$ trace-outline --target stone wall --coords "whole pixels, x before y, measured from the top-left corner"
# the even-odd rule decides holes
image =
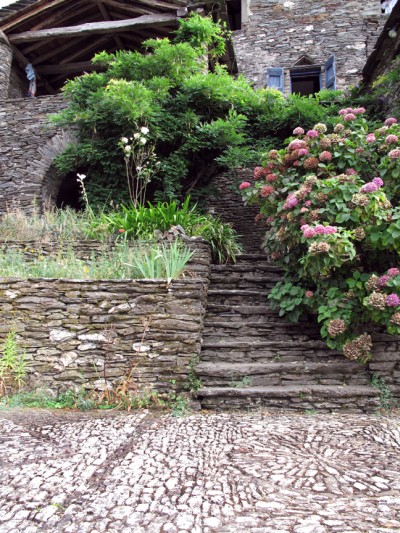
[[[250,7],[249,23],[244,25],[242,30],[234,32],[234,47],[239,70],[258,87],[266,86],[266,72],[268,67],[283,67],[285,71],[285,93],[290,92],[290,81],[287,69],[292,66],[304,55],[309,56],[315,64],[324,65],[333,54],[336,58],[337,88],[342,89],[359,82],[362,69],[388,16],[381,14],[380,0],[326,0],[322,1],[310,0],[251,0]]]
[[[7,98],[9,89],[10,77],[12,58],[12,51],[9,42],[4,33],[0,31],[0,101],[1,101]]]
[[[29,386],[59,391],[71,388],[101,389],[126,376],[133,364],[133,378],[143,386],[152,385],[156,390],[164,391],[174,388],[173,381],[179,391],[187,383],[190,362],[200,354],[207,289],[209,278],[209,248],[202,240],[192,239],[188,244],[197,251],[185,279],[172,281],[169,286],[165,280],[100,280],[32,279],[28,280],[0,278],[0,337],[3,341],[12,327],[16,329],[19,345],[26,350],[29,374]],[[92,243],[90,254],[101,249]],[[84,248],[81,244],[80,249],[83,254]]]
[[[48,115],[58,111],[66,104],[61,96],[30,98],[2,101],[0,107],[0,213],[10,207],[16,205],[29,212],[35,202],[38,207],[49,202],[51,196],[56,194],[62,179],[57,173],[53,165],[54,158],[73,140],[71,133],[67,133],[51,124]]]
[[[229,172],[215,176],[210,183],[210,188],[214,191],[207,199],[207,206],[210,213],[217,215],[226,223],[230,223],[240,236],[240,240],[246,253],[261,253],[262,249],[262,245],[265,233],[265,226],[260,222],[256,223],[255,218],[260,210],[255,206],[245,206],[239,192],[238,188],[240,183],[245,180],[250,180],[252,174],[252,170],[242,170],[234,172]]]

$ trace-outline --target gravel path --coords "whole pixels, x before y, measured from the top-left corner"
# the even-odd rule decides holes
[[[69,532],[73,533],[120,532],[126,533],[189,532],[337,533],[400,531],[400,419],[395,417],[346,415],[199,414],[180,418],[150,414],[91,413],[87,414],[28,410],[0,411],[0,533]]]

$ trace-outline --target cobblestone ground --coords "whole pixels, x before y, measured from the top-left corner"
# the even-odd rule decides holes
[[[116,532],[131,533],[176,532],[291,532],[296,533],[400,531],[400,419],[395,417],[343,415],[202,414],[178,418],[148,414],[88,414],[17,410],[0,412],[0,533],[62,532]]]

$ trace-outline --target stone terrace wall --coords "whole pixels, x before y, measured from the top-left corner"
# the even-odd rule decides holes
[[[209,249],[199,240],[196,245],[194,268],[188,268],[190,275],[181,280],[175,280],[168,286],[165,280],[103,280],[97,281],[54,279],[34,279],[28,280],[0,278],[0,338],[4,340],[11,328],[15,327],[20,345],[26,349],[29,373],[29,386],[47,388],[56,391],[82,387],[102,389],[105,385],[104,372],[108,385],[126,375],[133,360],[135,364],[134,378],[144,385],[153,385],[156,390],[165,391],[174,387],[170,382],[175,379],[178,390],[187,382],[190,363],[200,353],[207,289],[209,278]],[[150,328],[145,332],[147,323]]]
[[[48,115],[59,111],[65,104],[61,96],[35,98],[28,98],[2,101],[0,105],[0,213],[9,207],[15,205],[29,211],[35,202],[39,207],[47,201],[50,194],[59,192],[51,189],[58,182],[52,164],[55,156],[62,151],[70,141],[72,137],[50,123]]]
[[[342,89],[359,82],[362,69],[388,16],[381,14],[380,0],[326,0],[322,1],[312,0],[251,0],[249,22],[242,30],[234,32],[234,47],[239,70],[258,87],[265,86],[267,67],[291,67],[303,55],[308,55],[317,64],[323,65],[332,55],[336,55],[337,88]],[[290,83],[289,76],[285,74],[285,92],[290,92]]]
[[[259,210],[256,206],[245,206],[239,193],[238,185],[245,180],[251,180],[252,176],[252,170],[242,170],[235,173],[229,172],[214,177],[209,185],[214,189],[215,193],[210,195],[207,199],[207,206],[209,211],[216,215],[219,215],[224,222],[230,223],[241,237],[240,240],[244,247],[246,253],[261,253],[262,249],[262,245],[265,233],[265,226],[261,223],[254,222]]]

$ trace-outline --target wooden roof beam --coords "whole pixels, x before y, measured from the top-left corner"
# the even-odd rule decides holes
[[[49,27],[59,22],[66,23],[67,15],[76,14],[79,7],[79,15],[80,17],[86,12],[94,8],[92,4],[87,4],[85,0],[78,1],[74,0],[73,6],[69,5],[60,8],[56,10],[53,14],[49,14],[45,19],[35,25],[30,27],[30,31],[34,31]]]
[[[97,3],[98,8],[105,21],[110,20],[112,20],[109,14],[107,9],[100,0],[98,0]],[[113,35],[113,38],[115,42],[120,49],[124,49],[124,45],[122,39],[117,35]]]
[[[0,29],[6,33],[10,29],[31,19],[37,15],[40,15],[53,8],[63,4],[69,2],[69,0],[53,0],[49,2],[48,0],[39,0],[34,6],[36,7],[29,6],[25,9],[24,9],[20,15],[16,14],[16,18],[12,17],[12,20],[3,24],[0,23]]]
[[[59,38],[68,38],[78,36],[93,34],[111,34],[115,32],[128,31],[142,28],[166,25],[173,23],[177,23],[178,17],[174,14],[160,14],[156,15],[144,15],[136,18],[119,21],[114,21],[96,22],[73,26],[50,28],[41,30],[24,32],[16,34],[9,34],[8,37],[10,43],[14,44]]]
[[[12,46],[13,56],[14,58],[23,70],[25,70],[25,67],[31,62],[14,46]],[[43,80],[37,73],[37,79],[43,82],[43,83],[50,94],[55,94],[56,92],[49,82],[47,80]]]
[[[42,65],[38,66],[36,70],[39,74],[50,75],[54,75],[61,74],[66,75],[72,73],[85,71],[100,70],[104,70],[104,67],[97,65],[93,65],[91,61],[81,61],[81,62],[62,64],[56,64]]]

